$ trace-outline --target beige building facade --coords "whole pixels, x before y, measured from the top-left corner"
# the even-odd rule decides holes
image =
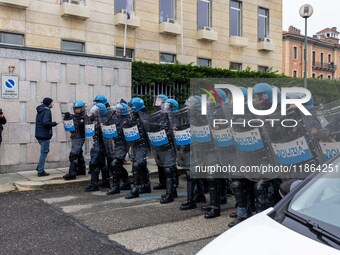
[[[282,0],[246,0],[242,1],[226,0],[132,0],[132,10],[130,18],[127,23],[127,36],[126,45],[128,49],[127,55],[133,55],[134,59],[154,63],[176,61],[183,63],[206,64],[221,68],[238,67],[244,69],[258,70],[266,66],[269,70],[281,72],[282,48]],[[0,32],[18,33],[24,36],[24,46],[55,50],[74,50],[73,46],[77,51],[89,54],[112,56],[121,56],[124,42],[126,0],[0,0]],[[68,45],[73,42],[79,45]],[[239,66],[232,63],[242,64]]]
[[[282,71],[282,0],[246,0],[242,1],[222,0],[132,0],[130,19],[126,19],[126,0],[0,0],[0,72],[2,76],[14,75],[17,79],[17,93],[11,98],[1,95],[0,104],[8,120],[3,133],[3,143],[0,149],[0,172],[9,172],[35,168],[39,154],[39,146],[34,136],[35,108],[45,96],[52,97],[56,104],[53,110],[54,118],[61,121],[61,110],[70,109],[73,100],[82,100],[89,106],[96,94],[105,94],[111,104],[122,98],[131,98],[131,59],[153,63],[181,63],[243,70]],[[63,131],[63,127],[59,125],[54,131],[48,162],[49,166],[67,165],[70,144],[68,134]],[[123,58],[124,38],[126,38],[126,58]],[[125,37],[125,24],[127,28]]]

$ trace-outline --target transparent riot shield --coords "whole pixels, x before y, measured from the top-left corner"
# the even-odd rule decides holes
[[[190,146],[191,142],[190,131],[189,117],[188,108],[184,108],[176,112],[172,112],[168,113],[169,120],[170,124],[170,127],[173,131],[174,142],[176,151],[177,158],[177,162],[178,166],[189,170],[190,164]]]
[[[86,113],[85,126],[85,155],[86,159],[90,159],[90,151],[93,146],[93,138],[95,134],[95,122],[97,121],[94,117],[90,111],[91,109],[91,107],[86,107],[85,109]]]
[[[220,167],[224,171],[217,172],[215,177],[224,178],[241,178],[243,177],[239,172],[236,165],[237,164],[237,160],[236,145],[234,140],[233,133],[232,129],[228,120],[229,114],[229,108],[227,104],[222,105],[218,105],[209,108],[209,119],[211,131],[217,157],[217,162]]]
[[[210,178],[217,177],[216,173],[220,170],[216,169],[219,167],[214,143],[212,137],[209,119],[209,113],[206,115],[202,115],[200,109],[192,109],[190,112],[190,132],[192,142],[190,148],[191,152],[190,157],[190,170],[192,178]]]
[[[237,156],[237,164],[241,174],[246,178],[254,181],[276,179],[279,173],[267,172],[265,169],[276,165],[276,160],[271,146],[270,145],[266,128],[262,124],[262,120],[246,114],[244,117],[234,117],[232,125],[234,138],[236,146]]]
[[[138,112],[139,113],[134,113],[134,115],[130,117],[129,121],[123,126],[123,132],[125,140],[128,146],[134,147],[135,146],[144,145],[148,146],[148,142],[145,127],[143,126],[147,126],[148,120],[149,119],[144,118],[142,114]]]
[[[322,109],[317,110],[317,116],[322,124],[322,128],[314,136],[318,143],[324,161],[326,162],[330,160],[334,157],[340,154],[340,114],[339,101],[337,101],[323,106]]]
[[[308,169],[312,166],[315,167],[322,163],[323,161],[322,157],[320,157],[320,153],[318,145],[313,134],[317,134],[321,127],[321,126],[316,116],[304,116],[296,107],[288,111],[286,116],[280,118],[276,125],[266,123],[271,146],[277,161],[277,169],[280,174],[279,177],[283,179],[304,179],[311,173]]]
[[[118,135],[116,125],[116,117],[113,111],[109,111],[103,116],[99,116],[98,119],[101,128],[105,150],[106,155],[109,161],[111,161],[115,158],[114,151],[114,140]]]
[[[152,114],[149,117],[147,128],[147,132],[150,148],[151,146],[151,151],[156,162],[158,166],[167,167],[171,166],[176,165],[176,156],[175,149],[173,145],[173,138],[170,132],[171,132],[169,119],[167,114],[160,111],[157,112]]]

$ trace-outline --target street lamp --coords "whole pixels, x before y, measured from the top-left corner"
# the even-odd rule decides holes
[[[304,5],[299,8],[299,13],[301,17],[305,19],[305,29],[304,54],[304,87],[307,88],[307,20],[313,13],[313,8],[311,5],[307,4]]]

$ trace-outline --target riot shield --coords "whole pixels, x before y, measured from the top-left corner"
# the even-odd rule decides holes
[[[148,142],[145,128],[148,124],[148,122],[147,115],[142,114],[139,112],[135,113],[133,113],[133,116],[130,116],[130,120],[124,124],[123,128],[123,132],[125,140],[128,146],[134,147],[140,145],[144,146],[148,146]]]
[[[189,170],[190,164],[190,143],[191,145],[190,130],[189,117],[188,108],[184,108],[176,112],[169,112],[168,115],[171,129],[173,130],[173,134],[177,158],[177,162],[178,166],[182,167]]]
[[[116,124],[116,119],[115,115],[113,111],[108,111],[104,116],[100,116],[98,117],[98,121],[99,121],[102,133],[104,146],[105,148],[105,153],[109,161],[111,161],[115,158],[114,151],[114,144],[113,139],[118,136],[117,131]]]
[[[190,148],[191,151],[190,156],[190,170],[192,178],[212,178],[216,176],[215,174],[218,170],[217,169],[218,165],[214,142],[213,142],[208,114],[203,116],[200,111],[196,109],[192,109],[190,112],[190,134],[192,142]]]
[[[236,146],[237,157],[237,165],[240,172],[245,178],[255,181],[264,180],[269,180],[277,177],[279,173],[267,172],[263,169],[276,165],[276,160],[271,146],[270,145],[267,131],[265,127],[261,126],[262,120],[255,118],[249,115],[245,115],[244,117],[234,117],[232,126],[234,138]],[[252,120],[252,125],[248,125],[250,120]]]
[[[167,167],[172,166],[176,164],[176,156],[175,149],[173,145],[173,138],[171,134],[170,125],[169,119],[167,114],[161,111],[151,114],[149,117],[147,128],[147,133],[152,154],[158,166]]]
[[[317,134],[321,126],[318,120],[315,116],[304,116],[296,107],[288,110],[287,116],[281,118],[277,123],[285,123],[284,126],[279,124],[272,127],[268,127],[269,132],[268,133],[270,141],[277,163],[277,168],[280,174],[279,178],[286,179],[304,179],[312,172],[306,171],[311,166],[317,166],[323,162],[323,160],[320,156],[319,148],[313,134]],[[269,126],[268,122],[266,126]]]
[[[241,178],[243,177],[236,168],[237,160],[236,145],[234,140],[233,133],[232,129],[228,120],[230,109],[226,103],[222,105],[217,105],[209,108],[209,115],[208,113],[210,124],[211,132],[214,144],[217,157],[217,161],[219,165],[224,171],[219,172],[215,175],[222,178]]]
[[[330,160],[334,157],[340,154],[340,110],[338,106],[339,105],[339,101],[322,106],[324,108],[317,110],[317,116],[319,120],[321,120],[322,125],[322,129],[316,134],[315,133],[315,138],[317,141],[324,160],[326,162]]]

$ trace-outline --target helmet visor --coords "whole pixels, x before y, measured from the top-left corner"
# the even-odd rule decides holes
[[[164,99],[163,99],[160,97],[156,97],[155,101],[154,106],[158,106],[159,107],[164,103]]]

